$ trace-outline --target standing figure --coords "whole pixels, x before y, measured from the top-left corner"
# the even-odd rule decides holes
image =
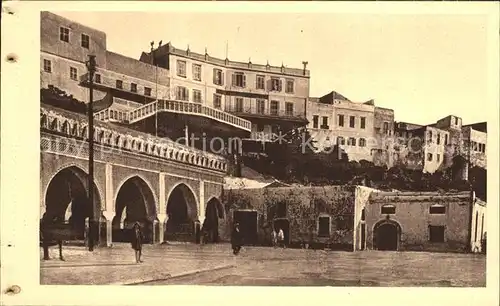
[[[143,236],[139,222],[135,222],[133,226],[133,231],[131,239],[131,243],[132,247],[135,251],[136,264],[137,263],[142,263],[143,261],[141,260],[142,252],[142,248]]]
[[[284,238],[284,234],[283,229],[280,228],[278,234],[278,242],[280,246],[284,248],[285,247]]]
[[[272,246],[275,248],[277,247],[277,234],[275,229],[273,228],[271,235]]]
[[[233,254],[236,255],[240,252],[242,244],[242,237],[239,226],[239,223],[235,223],[233,229],[231,237],[231,243],[233,251]]]

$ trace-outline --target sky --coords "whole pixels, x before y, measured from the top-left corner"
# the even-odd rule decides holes
[[[250,13],[162,12],[158,13],[142,12],[53,12],[106,33],[108,50],[138,59],[142,51],[149,51],[151,41],[166,43],[170,41],[177,48],[186,49],[188,45],[193,52],[204,53],[206,47],[211,56],[225,58],[227,40],[229,60],[266,64],[267,60],[272,65],[302,68],[302,61],[308,61],[308,68],[311,72],[310,93],[311,97],[318,97],[335,90],[356,103],[374,99],[377,106],[394,109],[396,120],[428,125],[450,114],[462,117],[464,124],[486,121],[485,109],[492,106],[487,101],[488,79],[487,18],[481,15],[422,15],[387,15],[332,13]]]

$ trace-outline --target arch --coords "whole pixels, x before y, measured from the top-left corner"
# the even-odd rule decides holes
[[[92,217],[93,210],[88,197],[88,174],[82,169],[75,165],[60,168],[50,179],[45,190],[44,197],[45,214],[40,218],[52,220],[56,218],[70,225],[73,233],[71,240],[83,240],[85,235],[85,220]],[[100,214],[101,200],[99,190],[94,182],[94,204]]]
[[[387,219],[378,222],[374,225],[373,230],[373,245],[374,249],[381,250],[390,250],[395,251],[399,250],[402,229],[399,223],[393,220]]]
[[[47,116],[46,114],[42,114],[41,118],[40,123],[41,128],[46,128],[48,127],[48,123]]]
[[[168,194],[166,206],[166,213],[169,217],[166,226],[165,238],[169,240],[190,241],[194,240],[194,225],[198,218],[198,199],[190,186],[181,182],[172,187]]]
[[[207,243],[215,243],[219,242],[219,224],[221,223],[219,219],[224,219],[224,209],[222,204],[220,200],[216,197],[212,197],[206,204],[205,213],[205,218],[204,222],[202,226],[202,229],[205,239],[203,240]]]
[[[126,235],[128,230],[130,230],[135,222],[139,222],[143,228],[143,232],[146,238],[146,242],[153,242],[152,238],[153,234],[151,225],[156,217],[156,208],[154,192],[146,180],[137,175],[133,175],[124,179],[119,187],[115,197],[115,210],[116,214],[112,221],[113,233],[113,241],[128,241]]]

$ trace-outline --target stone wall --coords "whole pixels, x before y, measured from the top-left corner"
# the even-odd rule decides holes
[[[486,239],[487,225],[487,211],[486,202],[476,198],[474,202],[471,218],[471,242],[471,251],[476,253],[479,252],[485,252],[483,243],[483,239]]]
[[[278,219],[288,219],[290,231],[289,244],[296,244],[306,243],[312,245],[328,245],[333,249],[353,250],[355,186],[326,186],[324,187],[288,187],[253,189],[240,189],[224,190],[223,201],[228,219],[226,225],[229,229],[232,224],[232,212],[241,209],[252,209],[258,212],[258,232],[259,244],[269,244],[272,230],[272,221]],[[319,236],[319,217],[329,218],[329,235]],[[282,204],[285,208],[283,214],[279,211]],[[231,238],[227,235],[221,238],[226,241]]]

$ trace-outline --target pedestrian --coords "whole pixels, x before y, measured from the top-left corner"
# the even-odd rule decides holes
[[[280,246],[284,248],[285,247],[284,238],[284,234],[283,229],[280,228],[278,234],[278,241]]]
[[[239,226],[239,223],[235,223],[233,227],[233,229],[231,237],[231,243],[234,255],[238,255],[241,249],[242,243],[242,237]]]
[[[271,235],[272,246],[275,248],[277,247],[277,234],[275,229],[273,228]]]
[[[133,226],[133,231],[131,239],[131,243],[132,247],[135,251],[135,255],[136,263],[140,263],[144,262],[141,259],[142,254],[142,250],[143,234],[139,222],[135,222]]]

